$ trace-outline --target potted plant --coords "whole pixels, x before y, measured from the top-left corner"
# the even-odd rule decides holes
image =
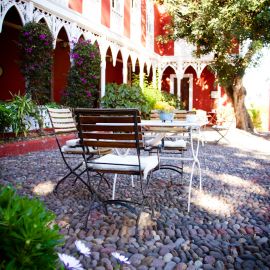
[[[172,121],[174,117],[174,113],[175,107],[170,105],[168,102],[163,101],[159,101],[155,104],[154,109],[158,110],[160,119],[164,122],[167,121]]]

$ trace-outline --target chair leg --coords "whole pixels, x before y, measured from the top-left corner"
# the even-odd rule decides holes
[[[81,176],[85,171],[84,169],[84,171],[79,174],[78,174],[74,171],[70,171],[67,175],[60,180],[58,182],[54,189],[53,193],[56,194],[59,192],[57,191],[60,184],[71,175],[72,175],[72,174],[76,176],[76,180],[80,180],[88,189],[92,194],[93,192],[90,185],[84,181],[81,177]]]
[[[135,187],[134,180],[134,178],[132,174],[131,177],[131,184],[133,188]]]
[[[92,196],[92,201],[91,199],[89,210],[88,210],[84,225],[84,229],[87,230],[87,225],[88,221],[91,211],[95,209],[99,209],[102,204],[102,206],[106,215],[108,215],[107,204],[102,201],[97,194],[98,193],[93,193]]]
[[[115,198],[115,194],[116,186],[117,176],[119,175],[115,174],[114,177],[113,185],[112,196],[112,200],[116,199]]]
[[[195,162],[193,162],[192,167],[190,178],[189,188],[188,197],[188,212],[190,211],[190,207],[191,195],[192,185],[194,170],[195,166]]]
[[[228,139],[227,140],[226,136],[228,132],[228,130],[225,131],[227,132],[223,134],[221,131],[217,130],[215,130],[219,133],[220,137],[215,143],[216,144],[217,144],[223,139],[227,141],[229,143],[230,143]]]

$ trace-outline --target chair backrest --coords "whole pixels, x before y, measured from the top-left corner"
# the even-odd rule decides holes
[[[186,120],[186,116],[190,114],[196,114],[196,111],[177,110],[174,110],[174,119],[177,120],[183,121]],[[158,110],[151,110],[150,117],[151,120],[159,120],[160,118],[159,119],[159,114]]]
[[[207,113],[205,110],[198,109],[197,111],[196,109],[196,117],[198,122],[203,122],[207,123],[208,122],[208,118]]]
[[[92,109],[78,108],[74,110],[76,117],[76,122],[78,123],[79,137],[83,146],[98,147],[125,148],[137,148],[137,150],[143,147],[142,133],[142,129],[140,124],[141,120],[140,114],[137,109]]]
[[[62,133],[78,132],[77,131],[76,125],[71,111],[69,108],[53,109],[55,108],[53,108],[47,108],[48,112],[51,122],[52,126],[54,130],[55,134]]]
[[[159,114],[158,110],[151,110],[150,115],[150,119],[153,120],[159,120],[160,118],[159,119]]]

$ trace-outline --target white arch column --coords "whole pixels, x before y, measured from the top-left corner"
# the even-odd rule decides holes
[[[101,86],[101,98],[105,95],[106,79],[106,57],[102,57],[101,60],[101,76],[100,80]]]
[[[181,81],[183,77],[183,76],[178,73],[177,74],[176,76],[177,80],[177,96],[180,100],[181,98]]]
[[[123,61],[123,72],[122,70],[123,76],[123,83],[126,84],[127,82],[128,71],[127,66],[127,62],[125,61]]]
[[[123,83],[125,83],[125,85],[128,81],[128,63],[127,65],[128,58],[128,54],[123,48],[121,52],[122,53],[123,67],[122,73],[123,77]]]
[[[107,47],[106,39],[103,37],[99,39],[97,39],[97,42],[101,45],[99,45],[101,61],[100,68],[101,66],[100,83],[100,98],[101,98],[105,95],[106,83],[106,54],[108,46]]]
[[[141,62],[139,62],[140,64],[140,75],[139,73],[140,79],[140,87],[143,88],[144,74],[144,65],[141,64]]]
[[[152,82],[153,88],[156,88],[157,87],[156,80],[157,80],[156,73],[156,65],[154,64],[152,64],[152,74],[153,74],[152,78]]]
[[[159,65],[158,70],[158,89],[161,90],[162,75],[161,72],[161,68]]]

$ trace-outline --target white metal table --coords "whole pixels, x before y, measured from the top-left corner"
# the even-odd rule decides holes
[[[192,166],[189,184],[188,203],[188,213],[190,210],[190,206],[191,194],[192,184],[195,166],[199,167],[198,168],[199,174],[199,187],[201,191],[202,185],[201,169],[200,162],[198,157],[200,146],[200,128],[208,123],[206,122],[199,122],[177,121],[179,120],[173,121],[169,121],[163,122],[160,120],[142,120],[141,124],[147,131],[147,128],[151,129],[152,127],[159,128],[157,127],[163,128],[159,131],[154,131],[164,133],[164,137],[167,132],[172,133],[177,133],[177,128],[185,128],[189,134],[189,140],[191,147],[191,157],[182,157],[176,158],[183,161],[192,161]],[[171,159],[175,160],[175,157],[164,157],[167,159]],[[194,136],[196,132],[197,136]],[[196,141],[196,146],[194,145]],[[168,130],[166,131],[166,127]]]

